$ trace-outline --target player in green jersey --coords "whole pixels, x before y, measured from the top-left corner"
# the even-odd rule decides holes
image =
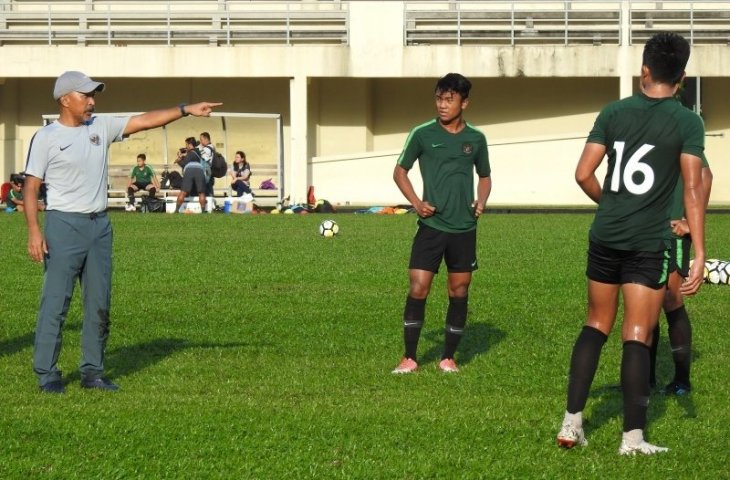
[[[675,188],[672,201],[671,224],[673,236],[670,247],[670,272],[663,307],[668,326],[668,333],[675,370],[674,379],[662,389],[663,393],[670,395],[684,395],[691,391],[690,374],[692,335],[692,329],[680,290],[682,283],[689,273],[689,259],[691,243],[691,233],[684,214],[683,189],[683,183],[680,178]],[[702,155],[702,182],[705,210],[708,204],[712,183],[713,176],[706,158]],[[650,383],[653,387],[656,383],[655,370],[657,349],[660,333],[658,321],[652,336],[651,354]]]
[[[418,369],[416,351],[425,315],[425,304],[435,275],[444,259],[448,270],[447,284],[449,303],[446,317],[444,353],[438,367],[445,372],[459,371],[453,356],[463,335],[468,309],[468,293],[473,271],[477,269],[476,246],[477,218],[483,213],[491,188],[490,168],[486,138],[482,133],[464,121],[463,112],[468,106],[471,83],[460,74],[450,73],[438,80],[435,90],[435,101],[438,117],[412,129],[394,170],[394,180],[400,190],[417,212],[419,228],[413,242],[409,266],[410,287],[403,315],[405,355],[393,373],[409,373]],[[423,195],[419,198],[408,176],[409,172],[417,159],[423,181]],[[474,198],[474,171],[478,174],[477,199]]]
[[[624,400],[623,437],[619,454],[654,454],[668,449],[650,444],[644,440],[649,394],[650,342],[664,298],[668,271],[668,247],[671,236],[669,212],[673,192],[680,174],[684,182],[683,198],[688,224],[693,236],[696,259],[680,289],[683,296],[696,293],[702,282],[705,255],[704,234],[704,199],[701,181],[701,159],[704,148],[704,126],[700,117],[680,104],[675,95],[684,77],[690,50],[689,42],[674,33],[662,33],[653,36],[644,47],[640,79],[640,93],[608,105],[600,113],[589,136],[576,169],[575,178],[581,188],[599,206],[590,230],[587,271],[588,283],[588,308],[587,321],[574,345],[571,359],[566,412],[557,440],[559,445],[567,448],[587,444],[582,426],[582,414],[598,363],[602,347],[615,322],[619,294],[623,295],[623,308],[621,383]],[[608,160],[606,177],[602,187],[595,174],[605,155]]]
[[[127,188],[128,200],[128,206],[134,207],[134,196],[136,191],[146,190],[151,198],[155,197],[157,191],[160,187],[159,181],[154,171],[150,166],[146,165],[146,154],[140,153],[137,157],[137,164],[131,171]],[[134,208],[128,208],[128,210],[134,210]]]

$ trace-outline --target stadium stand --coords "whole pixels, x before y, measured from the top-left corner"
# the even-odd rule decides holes
[[[256,142],[257,131],[238,124],[218,132],[248,131],[247,135],[213,133],[227,151],[240,147],[260,162],[278,162],[279,172],[252,180],[252,188],[272,177],[280,195],[301,201],[308,186],[314,184],[324,197],[344,205],[385,205],[403,200],[388,173],[393,161],[391,152],[401,147],[415,111],[410,107],[417,96],[429,91],[430,81],[447,71],[462,71],[475,81],[477,97],[469,111],[490,138],[497,172],[501,157],[538,176],[543,164],[533,159],[553,156],[566,163],[559,168],[572,168],[562,154],[580,148],[585,120],[600,99],[630,95],[637,84],[640,47],[652,34],[665,30],[677,31],[696,46],[688,71],[687,104],[701,113],[713,130],[706,137],[709,156],[721,158],[726,146],[728,115],[717,101],[728,88],[727,48],[730,44],[730,1],[546,0],[437,0],[366,2],[339,0],[0,0],[0,49],[5,59],[0,77],[0,115],[19,125],[0,133],[5,148],[0,154],[0,170],[5,175],[21,169],[35,118],[50,111],[49,104],[38,102],[37,89],[46,89],[59,72],[63,53],[76,56],[72,66],[111,82],[99,109],[139,109],[141,100],[130,91],[143,88],[144,96],[162,100],[171,105],[213,92],[226,102],[226,108],[240,112],[275,112],[285,119],[278,134]],[[575,195],[571,176],[556,176],[543,188],[521,193],[518,181],[495,191],[494,201],[506,204],[583,204],[584,198]],[[150,144],[151,157],[164,164],[171,150],[152,138],[140,141],[141,148],[113,151],[112,166],[126,170],[130,156]],[[727,203],[729,196],[718,189],[711,201]],[[718,162],[717,179],[727,179],[730,171]],[[526,101],[526,97],[547,89],[554,93],[538,96],[539,102]],[[214,68],[201,68],[195,64],[208,56]],[[193,123],[190,133],[210,129]],[[269,154],[276,141],[280,155]],[[563,102],[574,91],[580,95]],[[193,51],[195,60],[183,54]]]
[[[502,44],[511,45],[536,43],[547,44],[551,43],[564,44],[618,44],[620,37],[620,9],[615,8],[608,10],[574,10],[564,9],[529,11],[501,10],[464,11],[413,10],[406,12],[406,45],[450,43],[464,44],[479,43]]]
[[[491,2],[457,2],[447,9],[442,2],[407,2],[405,20],[405,45],[472,44],[499,44],[510,45],[555,44],[570,45],[591,44],[595,45],[608,44],[619,45],[621,38],[621,2]],[[665,30],[680,33],[694,43],[728,43],[730,31],[730,14],[724,4],[707,2],[630,2],[631,43],[642,43],[657,31]]]
[[[280,44],[348,44],[348,11],[343,8],[316,9],[290,8],[291,1],[284,10],[274,2],[195,2],[194,6],[183,3],[176,9],[171,8],[170,2],[139,2],[111,1],[107,2],[77,1],[42,2],[13,1],[3,7],[0,23],[0,44],[43,44],[112,45],[121,46],[133,44],[194,45],[232,45],[250,42]]]
[[[232,0],[188,2],[100,0],[76,0],[49,2],[30,0],[7,0],[0,3],[0,45],[125,45],[144,44],[179,45],[296,44],[349,44],[349,1],[314,2],[236,1]],[[434,1],[430,2],[405,2],[404,45],[473,44],[519,45],[543,44],[573,45],[588,44],[621,44],[622,1],[524,2],[463,2]],[[730,39],[730,12],[720,2],[629,2],[630,42],[642,43],[658,30],[670,30],[684,35],[695,44],[728,43]]]
[[[702,8],[662,10],[652,9],[631,9],[631,38],[633,43],[642,43],[658,31],[672,31],[684,36],[693,44],[730,44],[730,11],[719,8]]]

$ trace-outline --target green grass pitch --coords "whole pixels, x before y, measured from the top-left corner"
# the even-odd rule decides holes
[[[554,441],[564,410],[568,363],[572,345],[585,318],[585,253],[591,214],[488,214],[479,220],[479,264],[470,292],[469,324],[457,357],[462,372],[448,376],[437,371],[446,306],[445,275],[437,275],[427,307],[427,317],[419,349],[422,368],[412,376],[395,376],[390,373],[402,354],[401,316],[407,289],[407,263],[415,216],[333,215],[342,229],[335,239],[321,239],[316,229],[323,216],[151,215],[111,213],[115,230],[112,327],[106,362],[109,376],[122,387],[117,394],[80,390],[78,372],[81,309],[77,291],[67,320],[60,365],[68,382],[66,396],[40,395],[31,367],[33,332],[43,270],[27,258],[25,221],[19,213],[1,217],[0,312],[0,478],[7,479],[229,479],[348,478],[381,479],[546,478],[728,478],[730,358],[726,347],[730,286],[704,285],[699,295],[687,301],[694,329],[693,394],[681,399],[652,394],[647,438],[671,450],[657,457],[625,458],[617,455],[621,431],[622,405],[618,384],[621,347],[617,328],[605,347],[585,415],[589,446],[565,452]],[[730,215],[709,214],[707,240],[709,257],[730,259]],[[658,375],[660,386],[669,381],[673,372],[663,316]]]

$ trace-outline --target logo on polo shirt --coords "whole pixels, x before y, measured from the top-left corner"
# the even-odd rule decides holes
[[[94,134],[90,135],[89,139],[92,144],[97,146],[101,144],[100,138],[98,134]]]
[[[462,150],[464,154],[471,154],[473,150],[473,148],[472,144],[468,143],[464,143],[462,146]]]

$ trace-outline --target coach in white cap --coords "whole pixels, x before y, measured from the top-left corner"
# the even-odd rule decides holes
[[[57,363],[61,347],[61,333],[77,279],[81,284],[84,313],[82,329],[81,387],[113,391],[119,388],[104,376],[104,350],[108,339],[112,266],[112,228],[106,213],[107,203],[108,148],[111,144],[137,132],[165,125],[186,115],[207,116],[221,103],[202,102],[190,105],[185,104],[128,117],[95,116],[95,94],[104,90],[105,85],[78,71],[67,71],[57,78],[53,94],[59,108],[59,119],[41,129],[33,136],[27,158],[25,190],[29,256],[36,262],[44,262],[45,272],[35,336],[33,366],[42,392],[64,394],[65,388]],[[47,188],[47,200],[44,230],[40,228],[36,205],[40,184],[45,181]]]

